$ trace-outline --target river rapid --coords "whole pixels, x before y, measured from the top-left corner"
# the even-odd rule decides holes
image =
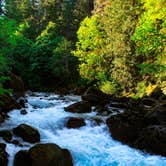
[[[2,130],[5,129],[11,130],[20,124],[24,123],[36,128],[37,128],[40,133],[41,137],[41,143],[54,143],[58,145],[63,148],[67,148],[71,152],[74,162],[74,166],[166,166],[166,158],[164,157],[154,155],[150,155],[129,147],[117,141],[112,138],[105,123],[96,126],[92,120],[96,116],[95,112],[80,114],[75,114],[64,111],[64,107],[81,100],[79,96],[75,96],[71,95],[62,97],[58,95],[49,93],[33,93],[31,94],[27,94],[26,97],[28,101],[26,104],[26,109],[28,113],[25,115],[21,115],[19,110],[14,110],[9,113],[9,119],[4,122],[1,127]],[[9,166],[13,166],[13,162],[14,156],[19,150],[28,149],[35,144],[26,143],[22,141],[20,137],[15,137],[15,139],[19,140],[23,146],[18,146],[13,144],[7,143],[7,151],[9,155]],[[82,127],[78,129],[69,129],[64,126],[68,117],[84,117],[86,120],[86,126]],[[106,117],[100,117],[105,121]]]

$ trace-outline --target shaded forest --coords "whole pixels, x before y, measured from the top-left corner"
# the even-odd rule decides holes
[[[104,93],[138,98],[151,93],[157,86],[166,91],[166,4],[165,0],[94,0],[37,0],[1,0],[0,5],[0,93],[11,93],[11,90],[5,89],[4,82],[10,78],[11,73],[18,75],[24,82],[28,89],[41,91],[48,90],[52,90],[58,87],[70,87],[83,86],[89,84],[93,85],[102,90]]]

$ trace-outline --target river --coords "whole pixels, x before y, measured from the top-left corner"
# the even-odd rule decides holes
[[[147,154],[135,149],[129,147],[117,141],[112,138],[105,123],[98,125],[94,125],[91,119],[96,116],[96,113],[94,112],[83,114],[75,114],[63,111],[65,107],[75,102],[80,101],[80,97],[71,95],[62,97],[61,96],[49,93],[34,93],[32,94],[26,95],[28,101],[26,105],[26,109],[28,113],[25,115],[21,115],[19,110],[14,110],[9,113],[10,118],[2,124],[1,129],[6,129],[10,130],[20,124],[25,123],[38,129],[40,133],[41,137],[41,143],[55,143],[61,147],[69,149],[72,155],[75,166],[166,166],[166,158],[160,156]],[[21,138],[14,137],[22,143],[23,147],[22,147],[8,143],[7,146],[7,151],[9,155],[9,166],[13,166],[13,162],[14,156],[19,150],[25,149],[29,149],[34,144],[27,143],[22,141]],[[86,120],[86,126],[82,127],[78,129],[69,129],[65,127],[66,119],[69,117],[84,117]],[[100,117],[104,119],[105,121],[105,117]]]

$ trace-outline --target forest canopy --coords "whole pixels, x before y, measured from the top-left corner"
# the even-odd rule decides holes
[[[108,94],[122,95],[136,97],[141,97],[150,93],[154,88],[159,87],[166,90],[166,1],[164,0],[76,0],[5,0],[1,0],[0,3],[0,87],[0,94],[6,91],[3,87],[3,83],[9,73],[14,73],[22,78],[29,89],[42,90],[49,88],[53,88],[66,86],[70,84],[81,84],[90,83]]]

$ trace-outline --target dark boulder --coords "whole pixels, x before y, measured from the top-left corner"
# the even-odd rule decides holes
[[[70,152],[66,149],[61,149],[58,145],[48,143],[50,144],[38,144],[31,148],[30,149],[29,151],[21,151],[16,154],[14,162],[14,166],[73,166],[73,163],[72,158]]]
[[[0,133],[0,137],[2,137],[5,141],[10,142],[12,139],[12,133],[8,130],[1,130]]]
[[[38,131],[36,131],[38,130],[28,125],[24,124],[20,124],[20,125],[13,129],[13,133],[18,136],[22,138],[24,141],[32,143],[35,143],[40,141],[40,135]]]
[[[71,117],[70,117],[67,122],[66,125],[68,128],[79,128],[86,125],[83,118]]]
[[[2,143],[0,143],[0,166],[7,166],[8,164],[8,155],[5,149],[6,149],[6,145]]]
[[[65,160],[64,161],[64,166],[73,166],[73,160],[69,150],[67,149],[62,149]]]
[[[118,140],[131,146],[139,149],[144,150],[150,153],[158,154],[166,156],[166,102],[163,97],[163,100],[157,100],[151,97],[146,97],[144,98],[132,103],[139,103],[137,104],[133,104],[131,108],[131,110],[127,110],[120,114],[115,115],[108,118],[106,122],[109,129],[111,133],[112,137]],[[158,98],[160,98],[159,95]]]
[[[25,115],[29,112],[26,111],[26,109],[22,109],[21,111],[20,109],[20,114]]]
[[[144,115],[136,111],[125,111],[125,112],[121,114],[115,115],[111,117],[106,120],[107,126],[108,126],[112,136],[114,138],[125,143],[130,144],[137,138],[138,134],[139,131],[146,126],[144,119]]]
[[[148,127],[143,129],[139,134],[137,139],[134,144],[135,146],[136,147],[140,149],[144,149],[149,152],[152,153],[159,154],[165,156],[166,156],[166,126],[160,125],[151,125],[153,126],[148,126]]]
[[[91,104],[90,106],[89,102],[85,101],[82,101],[75,103],[69,106],[64,108],[65,111],[75,113],[87,113],[91,112]]]
[[[16,154],[14,160],[14,166],[31,166],[32,165],[28,154],[28,151],[24,150],[22,150],[17,153]]]

